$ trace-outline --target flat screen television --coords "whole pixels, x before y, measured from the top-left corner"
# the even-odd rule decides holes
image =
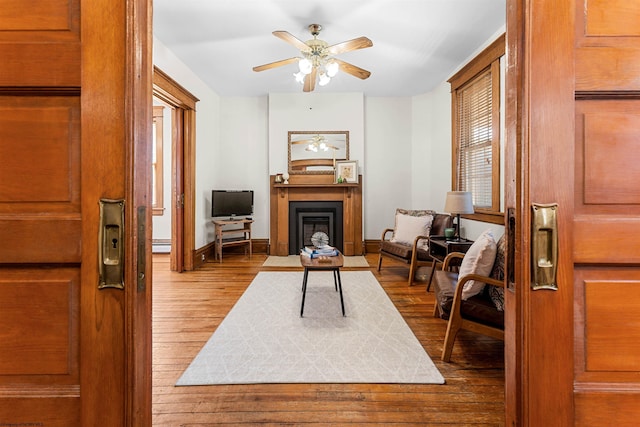
[[[211,213],[212,217],[229,217],[248,216],[253,214],[253,203],[254,197],[253,190],[212,190],[212,208]]]

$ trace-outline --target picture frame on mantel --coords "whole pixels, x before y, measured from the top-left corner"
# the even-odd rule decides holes
[[[336,161],[335,176],[334,183],[358,183],[358,167],[357,160],[344,160],[342,161]]]

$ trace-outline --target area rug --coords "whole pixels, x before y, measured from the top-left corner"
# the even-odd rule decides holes
[[[342,317],[339,296],[335,289],[331,272],[309,272],[304,317],[300,317],[302,271],[294,272],[260,272],[177,382],[177,386],[227,384],[285,383],[389,383],[444,384],[444,379],[372,273],[368,271],[341,271],[346,316]]]
[[[263,267],[302,267],[299,259],[299,255],[290,255],[288,256],[268,256],[263,265]],[[363,256],[344,256],[344,267],[355,268],[366,268],[370,267],[365,257]]]

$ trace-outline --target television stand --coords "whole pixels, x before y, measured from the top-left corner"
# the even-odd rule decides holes
[[[228,220],[217,219],[212,221],[214,223],[215,231],[215,249],[214,251],[216,260],[217,258],[221,264],[222,260],[222,248],[229,246],[245,246],[245,255],[248,247],[249,258],[251,258],[252,253],[251,228],[253,220],[245,219],[237,219],[231,218]],[[227,228],[227,226],[232,226],[234,225],[241,225],[242,227]]]

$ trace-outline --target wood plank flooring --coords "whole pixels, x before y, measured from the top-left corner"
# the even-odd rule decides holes
[[[425,292],[425,284],[408,287],[406,283],[408,265],[385,259],[381,273],[376,272],[377,254],[368,254],[367,258],[372,271],[445,378],[446,385],[356,384],[271,384],[175,387],[175,383],[259,271],[284,270],[261,267],[267,255],[255,253],[250,261],[244,254],[225,254],[223,263],[210,261],[197,271],[180,273],[169,272],[169,255],[157,254],[153,258],[153,426],[245,426],[256,425],[327,426],[504,426],[504,371],[503,342],[464,331],[459,333],[450,364],[439,361],[446,328],[446,322],[432,317],[434,294]]]

